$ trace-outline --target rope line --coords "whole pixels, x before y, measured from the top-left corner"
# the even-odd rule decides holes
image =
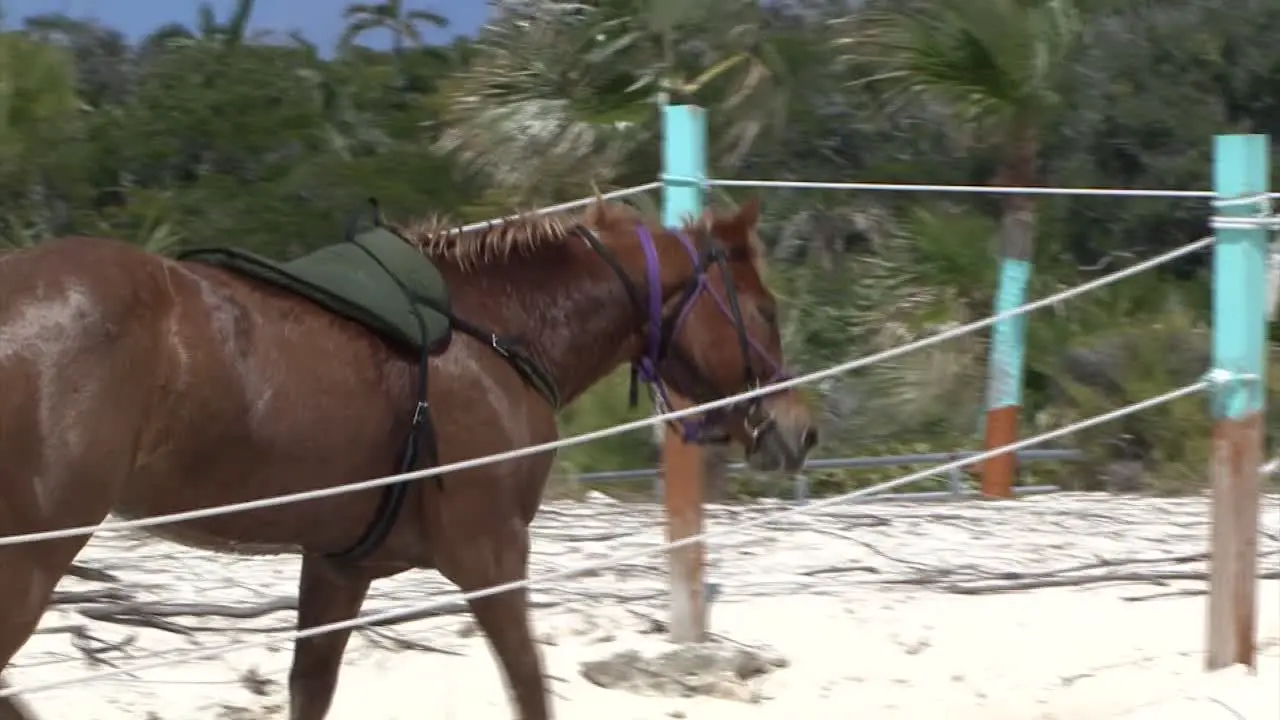
[[[1237,197],[1223,198],[1215,198],[1212,202],[1213,207],[1218,210],[1242,208],[1255,211],[1253,215],[1212,216],[1209,221],[1210,227],[1216,230],[1239,230],[1264,229],[1272,232],[1266,258],[1266,279],[1267,287],[1266,304],[1268,321],[1275,319],[1280,299],[1280,235],[1276,235],[1280,228],[1280,216],[1273,215],[1272,200],[1278,194],[1270,193],[1251,193]]]
[[[795,181],[705,179],[702,184],[709,187],[769,188],[854,191],[861,190],[876,191],[924,192],[979,194],[1014,194],[1039,195],[1174,198],[1197,199],[1215,197],[1215,192],[1210,190],[1194,190],[1060,187],[1028,186],[946,185],[899,183]],[[695,178],[685,178],[677,176],[663,176],[664,180],[671,182],[696,182]],[[1280,197],[1280,193],[1271,193],[1268,197]]]
[[[376,623],[381,623],[463,602],[499,594],[544,583],[566,580],[584,573],[599,571],[706,541],[833,506],[848,503],[944,472],[980,462],[993,457],[1050,441],[1200,392],[1214,383],[1203,379],[1180,388],[1050,431],[987,451],[915,472],[869,487],[761,516],[729,527],[706,531],[691,537],[545,574],[536,578],[513,581],[469,592],[457,593],[396,609],[296,631],[286,631],[268,637],[176,654],[152,653],[141,657],[154,660],[130,666],[113,668],[73,677],[0,689],[0,697],[31,693],[163,667],[176,663],[215,657],[232,651],[269,646]]]
[[[524,213],[516,214],[468,224],[448,231],[448,235],[470,232],[500,226],[523,217],[540,216],[586,206],[600,199],[610,200],[629,196],[661,188],[663,183],[656,181],[601,194],[598,198],[594,195],[563,203],[544,207]]]
[[[1207,237],[1118,271],[996,315],[944,331],[926,338],[827,368],[686,409],[674,410],[621,424],[545,443],[517,448],[506,452],[365,481],[243,502],[130,520],[117,521],[18,535],[0,537],[0,547],[91,534],[102,531],[121,531],[199,519],[235,512],[267,508],[379,487],[404,481],[436,476],[583,444],[728,406],[745,400],[839,375],[958,337],[1098,289],[1212,245],[1215,238]]]

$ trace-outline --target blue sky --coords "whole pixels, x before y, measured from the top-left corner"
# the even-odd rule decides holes
[[[93,17],[124,32],[132,39],[138,39],[162,24],[169,22],[194,23],[199,0],[0,0],[6,24],[12,26],[28,15],[50,12],[62,12],[74,17]],[[257,0],[252,27],[285,31],[299,30],[322,47],[332,46],[342,30],[341,12],[352,0]],[[484,0],[405,0],[409,9],[427,9],[450,18],[451,26],[444,31],[424,34],[427,42],[443,42],[456,35],[474,33],[489,16],[489,3]],[[234,5],[233,0],[211,0],[220,17],[225,17]],[[386,39],[370,34],[365,41],[370,45],[386,46]]]

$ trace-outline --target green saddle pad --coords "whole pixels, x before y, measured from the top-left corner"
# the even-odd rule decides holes
[[[444,314],[450,311],[448,288],[438,269],[415,248],[386,228],[373,228],[360,233],[352,240],[328,246],[288,262],[280,263],[241,249],[222,247],[193,249],[180,254],[179,260],[200,262],[222,267],[293,292],[394,341],[418,351],[439,349],[449,338],[452,330],[449,318]],[[415,314],[415,305],[423,320],[424,332]],[[413,298],[412,306],[404,290]]]

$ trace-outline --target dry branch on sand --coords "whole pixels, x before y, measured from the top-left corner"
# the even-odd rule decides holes
[[[900,648],[899,662],[944,652],[943,620],[905,609],[945,602],[941,595],[1003,596],[1001,607],[1014,608],[1017,594],[1044,593],[1042,602],[1057,603],[1063,586],[1089,587],[1073,599],[1098,596],[1138,602],[1200,594],[1206,586],[1207,502],[1202,498],[1162,499],[1067,494],[1010,503],[886,504],[814,509],[807,515],[774,516],[788,507],[780,503],[707,508],[710,529],[740,528],[709,543],[708,574],[713,629],[754,645],[776,647],[809,678],[816,671],[792,636],[804,628],[780,616],[831,603],[824,636],[855,627],[860,644],[877,637],[877,622],[894,628],[884,647]],[[297,558],[218,556],[130,536],[104,534],[90,543],[56,595],[40,636],[10,667],[24,683],[85,674],[68,665],[123,669],[197,647],[286,634],[293,629]],[[537,578],[624,554],[633,559],[557,581],[534,584],[535,634],[549,655],[573,656],[573,668],[611,657],[632,668],[611,680],[597,672],[595,680],[622,691],[681,696],[704,694],[775,704],[775,673],[739,673],[737,645],[722,637],[712,638],[724,651],[703,680],[671,681],[687,658],[666,655],[664,622],[668,600],[666,557],[661,552],[641,559],[636,552],[657,549],[663,538],[661,508],[600,501],[546,504],[534,528],[531,576]],[[499,682],[463,602],[450,603],[360,630],[349,664],[379,663],[377,674],[415,662],[441,670],[482,665],[486,681]],[[204,702],[250,705],[255,712],[282,707],[289,655],[287,638],[276,647],[233,653],[214,664],[131,673],[124,685],[92,684],[76,690],[100,698],[132,693],[154,680],[153,701],[128,701],[136,719],[153,707],[168,719],[166,678],[212,683]],[[435,573],[413,572],[374,583],[365,615],[449,597],[456,590]],[[1267,497],[1259,546],[1263,578],[1277,578],[1279,498]],[[572,696],[585,679],[562,667],[552,675],[556,695]],[[757,603],[772,608],[766,622],[742,619]],[[1091,670],[1071,665],[1065,655],[1060,665],[1072,672]],[[243,687],[252,697],[239,699],[230,685]],[[862,667],[866,678],[889,671]],[[953,610],[977,606],[967,603],[945,605]],[[793,626],[786,637],[769,632]],[[1146,588],[1115,590],[1118,583]]]

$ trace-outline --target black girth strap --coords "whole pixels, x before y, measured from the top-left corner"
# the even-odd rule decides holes
[[[397,475],[410,472],[417,466],[420,453],[426,451],[428,467],[437,466],[439,461],[438,441],[428,402],[430,350],[424,346],[420,351],[418,361],[417,400]],[[346,549],[329,555],[331,559],[351,563],[359,562],[373,554],[385,541],[395,524],[403,507],[411,480],[385,485],[372,520],[358,539]],[[559,395],[548,374],[531,358],[515,350],[509,342],[441,308],[434,308],[447,316],[452,326],[490,346],[502,356],[556,408],[560,406]],[[362,245],[356,243],[388,276],[403,293],[419,326],[420,335],[426,338],[425,321],[418,305],[426,299],[415,298],[398,277],[377,257]],[[373,220],[376,225],[394,231],[385,225],[375,199],[368,200],[373,210]],[[346,235],[354,243],[360,217],[356,215],[352,219]],[[438,487],[443,491],[443,476],[438,474],[435,478]]]
[[[409,472],[416,466],[420,450],[425,446],[430,467],[438,463],[438,445],[428,403],[430,350],[424,345],[419,352],[417,386],[417,400],[401,460],[398,474]],[[329,555],[332,559],[349,562],[358,562],[375,552],[386,539],[398,518],[408,492],[408,481],[385,486],[372,520],[358,539],[345,550]],[[347,232],[347,239],[362,249],[387,275],[403,293],[417,323],[421,337],[426,338],[426,324],[418,304],[400,279],[374,254],[355,240],[359,217],[355,216]],[[375,200],[370,199],[375,224],[383,226],[382,218]],[[438,487],[443,488],[442,476],[436,476]]]

